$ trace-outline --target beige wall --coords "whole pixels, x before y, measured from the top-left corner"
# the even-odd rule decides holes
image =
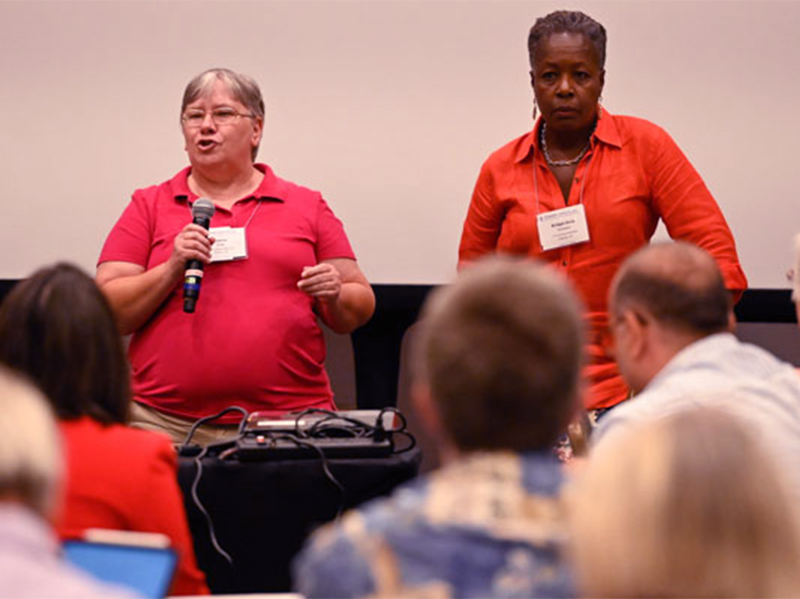
[[[266,134],[260,157],[285,177],[321,190],[345,224],[369,279],[378,283],[436,283],[448,280],[453,272],[460,229],[478,169],[488,153],[530,127],[531,95],[528,82],[525,41],[533,19],[565,5],[560,2],[479,0],[191,1],[25,1],[0,1],[0,165],[3,198],[0,222],[0,278],[18,278],[50,260],[68,259],[92,269],[105,236],[135,189],[162,181],[186,164],[176,113],[185,83],[203,68],[222,65],[251,74],[261,83],[269,107]],[[796,165],[799,119],[800,1],[571,1],[605,24],[609,34],[605,104],[611,112],[643,116],[665,127],[681,145],[716,195],[736,235],[744,264],[754,287],[786,287],[782,276],[790,260],[789,239],[800,226],[800,169]]]

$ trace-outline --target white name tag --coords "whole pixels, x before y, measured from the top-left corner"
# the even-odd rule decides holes
[[[545,251],[589,241],[590,240],[584,206],[581,204],[551,211],[537,215],[538,230],[542,249]]]
[[[216,239],[211,250],[211,263],[248,258],[247,250],[245,229],[241,227],[216,227],[209,229],[209,233]]]

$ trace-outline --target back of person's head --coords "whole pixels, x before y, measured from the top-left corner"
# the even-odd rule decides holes
[[[416,357],[417,377],[428,389],[444,429],[459,450],[539,450],[549,447],[565,428],[579,404],[579,380],[583,358],[583,326],[579,302],[563,277],[544,266],[510,258],[493,257],[479,262],[462,271],[454,284],[436,290],[424,306],[421,322],[421,336]]]
[[[91,277],[73,265],[61,263],[39,270],[15,286],[0,306],[0,361],[26,374],[39,386],[51,402],[58,418],[73,419],[83,416],[89,416],[103,423],[126,422],[131,396],[129,368],[122,340],[116,328],[111,308]]]
[[[0,501],[20,502],[47,518],[53,514],[58,496],[58,486],[63,466],[58,432],[49,405],[38,389],[18,375],[5,367],[0,366]]]
[[[671,242],[650,245],[640,249],[623,262],[612,283],[610,297],[610,309],[613,317],[618,316],[627,309],[645,312],[666,328],[695,336],[704,336],[728,330],[730,326],[731,299],[716,261],[703,249],[685,242]]]
[[[800,544],[795,509],[781,471],[776,468],[767,451],[740,419],[719,410],[703,408],[684,412],[625,431],[598,446],[568,494],[571,514],[572,555],[582,596],[595,597],[786,597],[800,595]]]

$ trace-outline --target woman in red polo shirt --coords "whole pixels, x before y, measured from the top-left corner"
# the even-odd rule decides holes
[[[739,263],[733,237],[719,208],[698,173],[665,130],[641,118],[612,115],[599,104],[605,80],[606,33],[603,26],[581,12],[557,11],[537,20],[531,29],[528,42],[534,100],[534,129],[491,154],[481,169],[463,229],[459,252],[460,267],[492,251],[527,256],[548,262],[570,277],[585,302],[589,332],[587,375],[590,385],[585,404],[593,417],[630,396],[612,358],[607,352],[607,293],[612,276],[625,257],[649,241],[662,218],[672,238],[689,241],[709,251],[719,263],[728,288],[738,295],[748,284]],[[542,116],[536,121],[537,107]]]
[[[178,443],[198,419],[211,416],[231,406],[277,414],[311,408],[336,409],[324,364],[325,344],[318,317],[337,333],[348,333],[368,320],[374,309],[374,294],[356,261],[342,224],[319,193],[277,177],[267,165],[254,163],[263,132],[264,104],[258,84],[249,77],[226,69],[210,69],[195,77],[186,87],[181,108],[181,125],[189,166],[161,184],[138,190],[108,237],[99,258],[96,280],[112,305],[121,332],[132,335],[129,349],[134,387],[133,425],[165,431]],[[194,313],[186,313],[181,292],[188,260],[205,264],[201,293]],[[202,444],[235,434],[240,413],[233,413],[201,429],[194,439]],[[215,206],[210,232],[192,221],[193,205],[198,198],[209,198]]]

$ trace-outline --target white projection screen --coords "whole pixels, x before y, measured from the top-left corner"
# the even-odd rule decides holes
[[[93,272],[102,243],[135,189],[162,182],[186,165],[178,119],[180,99],[187,80],[208,67],[225,66],[251,75],[260,83],[267,103],[267,124],[259,160],[269,163],[280,176],[322,191],[346,228],[369,280],[385,284],[434,284],[449,281],[454,274],[460,230],[480,164],[491,151],[531,128],[531,100],[526,49],[527,30],[537,17],[560,8],[582,9],[605,25],[609,38],[604,104],[610,112],[645,117],[668,130],[701,173],[720,204],[735,235],[743,265],[754,288],[786,289],[785,272],[791,261],[791,238],[800,228],[800,168],[795,164],[800,136],[800,41],[800,1],[583,1],[571,2],[482,0],[64,1],[0,1],[0,156],[2,208],[0,219],[0,279],[22,278],[38,267],[57,260],[70,260]]]

